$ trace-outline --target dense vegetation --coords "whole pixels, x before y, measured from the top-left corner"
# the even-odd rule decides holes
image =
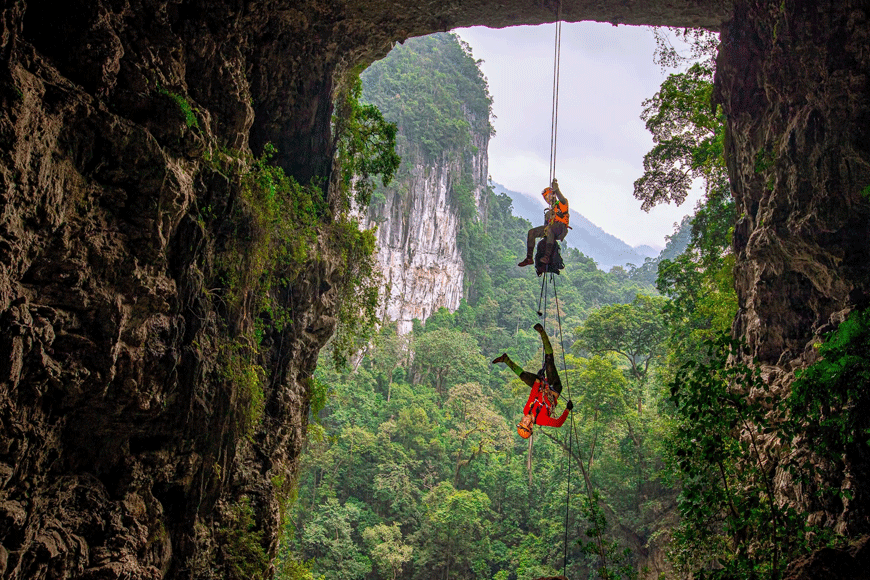
[[[453,314],[442,309],[402,337],[388,323],[348,366],[323,356],[314,379],[310,439],[295,503],[289,512],[279,569],[282,578],[369,579],[487,578],[521,580],[564,573],[571,578],[633,578],[650,573],[644,563],[674,577],[781,578],[787,563],[816,546],[838,540],[828,531],[807,528],[807,515],[776,500],[772,482],[775,467],[786,465],[797,482],[815,489],[820,501],[847,501],[834,482],[823,486],[789,455],[793,438],[809,437],[828,462],[840,462],[859,452],[868,434],[866,353],[870,318],[860,311],[819,347],[820,362],[800,375],[786,401],[775,400],[740,343],[730,339],[730,326],[736,309],[730,241],[735,211],[724,166],[722,112],[710,106],[715,36],[686,31],[693,55],[684,60],[663,41],[657,57],[668,66],[682,66],[645,105],[644,118],[655,142],[634,191],[646,208],[662,202],[682,202],[693,180],[702,179],[706,194],[692,217],[681,224],[661,257],[629,271],[617,267],[605,274],[577,250],[563,250],[566,266],[549,288],[559,294],[542,303],[539,282],[529,270],[516,268],[529,222],[512,216],[510,198],[487,192],[485,220],[472,211],[465,218],[461,243],[471,279],[461,306]],[[416,139],[428,156],[468,144],[468,119],[457,98],[489,111],[485,82],[476,71],[476,95],[464,81],[442,91],[447,69],[469,71],[470,53],[453,36],[440,35],[399,46],[395,64],[373,72],[372,100],[399,117],[400,139]],[[573,400],[571,420],[561,429],[539,428],[528,443],[513,432],[529,388],[492,358],[504,352],[532,373],[542,365],[541,344],[531,325],[543,319],[552,337],[565,388],[561,404]],[[400,106],[402,101],[438,111],[431,123]],[[759,436],[780,432],[777,445],[761,445]],[[445,69],[435,57],[460,59]]]
[[[442,33],[407,40],[402,44],[396,45],[386,58],[367,69],[363,75],[366,101],[377,107],[386,118],[397,125],[402,145],[419,148],[430,162],[436,160],[446,152],[460,151],[471,145],[470,133],[490,133],[491,98],[486,90],[486,83],[476,61],[471,56],[470,47],[452,34]]]
[[[683,31],[693,50],[686,72],[671,75],[654,98],[648,101],[644,117],[657,145],[645,158],[646,174],[635,183],[635,194],[648,208],[657,203],[684,200],[688,176],[703,180],[706,194],[692,218],[690,246],[683,254],[659,263],[657,287],[669,300],[663,311],[668,328],[667,357],[660,369],[660,379],[669,385],[673,429],[668,433],[667,454],[680,486],[679,505],[680,520],[673,532],[671,560],[682,573],[722,579],[776,579],[784,577],[789,563],[815,549],[845,542],[809,511],[823,509],[839,512],[852,493],[839,482],[820,479],[814,464],[845,465],[858,453],[868,434],[866,386],[870,380],[865,359],[870,324],[864,311],[857,311],[819,346],[819,362],[798,374],[790,393],[773,393],[743,344],[731,338],[731,325],[737,306],[733,280],[734,257],[729,248],[736,216],[724,164],[723,148],[724,122],[720,109],[709,104],[714,70],[715,36],[701,32]],[[784,476],[814,499],[802,502],[784,500],[775,482]],[[682,59],[664,42],[658,56],[673,65]],[[812,441],[813,453],[796,452],[803,441]]]
[[[314,559],[312,571],[327,578],[533,578],[561,571],[569,468],[573,472],[569,523],[569,575],[585,574],[603,564],[600,555],[576,543],[591,522],[584,516],[585,485],[579,463],[569,466],[563,451],[567,427],[559,431],[543,429],[535,437],[531,472],[527,469],[528,445],[513,432],[529,389],[501,365],[491,366],[490,360],[505,350],[528,370],[536,371],[541,365],[540,340],[531,327],[536,322],[537,278],[515,267],[474,305],[464,302],[454,314],[442,309],[405,337],[386,326],[354,370],[338,369],[324,358],[315,379],[329,399],[312,430],[312,439],[291,523],[297,560]],[[637,531],[631,547],[636,550],[659,526],[663,510],[655,441],[657,397],[643,373],[631,374],[628,361],[615,354],[624,339],[616,336],[596,353],[566,354],[565,395],[575,401],[573,452],[599,494],[611,530],[619,522]],[[601,272],[578,252],[566,252],[566,268],[556,280],[560,311],[552,301],[546,315],[558,350],[557,320],[560,315],[566,348],[583,333],[582,318],[591,311],[609,329],[589,328],[588,333],[614,332],[660,321],[660,301],[637,293],[653,289]],[[505,223],[523,231],[529,225],[510,216],[510,204],[498,197],[500,211],[493,211],[488,233],[496,240],[489,249],[516,263],[522,240]],[[656,341],[638,333],[630,352],[650,357]],[[611,549],[604,557],[609,564],[615,555]]]

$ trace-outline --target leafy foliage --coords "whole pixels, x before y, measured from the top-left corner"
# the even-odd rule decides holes
[[[253,509],[247,496],[243,496],[239,501],[229,506],[227,510],[226,525],[217,532],[221,541],[224,563],[228,565],[230,576],[233,580],[253,580],[263,578],[263,571],[266,567],[268,560],[263,544],[264,536],[263,530],[258,529],[254,517]]]
[[[401,161],[396,151],[396,125],[386,121],[381,111],[374,105],[361,103],[362,83],[359,76],[353,76],[348,87],[337,101],[334,119],[337,148],[336,158],[340,169],[342,187],[348,191],[353,191],[353,199],[359,207],[368,207],[375,186],[373,180],[375,176],[380,175],[382,185],[387,186],[393,177]],[[342,210],[350,209],[348,204]]]
[[[337,363],[342,366],[346,364],[349,356],[359,351],[362,345],[369,341],[376,328],[378,320],[379,290],[382,278],[377,270],[374,252],[376,239],[373,230],[360,230],[358,224],[354,219],[333,224],[328,228],[340,254],[341,271],[346,282],[338,288],[338,325],[331,344],[331,352]]]
[[[366,529],[362,534],[363,538],[370,548],[372,557],[378,566],[387,571],[391,580],[395,580],[401,571],[404,564],[409,561],[413,550],[411,546],[403,542],[401,531],[398,524],[390,526],[379,524]]]
[[[174,101],[185,118],[185,122],[188,128],[200,130],[200,127],[195,112],[186,98],[180,94],[172,92],[158,84],[157,91],[158,93]]]
[[[642,207],[646,212],[657,204],[675,202],[678,206],[684,201],[694,180],[699,177],[706,181],[708,190],[725,179],[724,151],[724,117],[720,108],[711,109],[710,98],[712,91],[713,67],[697,62],[684,73],[670,75],[653,98],[644,102],[645,108],[641,116],[652,135],[656,146],[644,156],[644,175],[634,182],[634,196],[642,202]]]
[[[472,58],[469,46],[452,33],[441,33],[407,40],[393,49],[386,58],[368,68],[362,76],[365,87],[364,100],[373,104],[398,126],[399,131],[408,141],[421,149],[427,159],[434,160],[447,151],[458,151],[471,145],[471,131],[486,134],[493,132],[490,124],[491,100],[486,89],[486,83],[476,61]]]
[[[836,330],[828,334],[818,348],[819,361],[806,369],[798,372],[788,400],[788,406],[791,416],[800,419],[800,424],[787,435],[795,436],[799,434],[806,438],[815,452],[835,461],[850,460],[870,443],[870,362],[867,355],[870,351],[870,309],[855,310]]]
[[[578,345],[592,353],[613,352],[625,358],[630,365],[631,373],[635,379],[643,380],[654,358],[662,352],[661,346],[665,338],[665,328],[661,316],[661,311],[666,301],[662,298],[638,294],[631,304],[616,304],[603,307],[590,314],[578,332]]]
[[[794,427],[804,419],[785,414],[754,364],[748,365],[736,362],[746,357],[745,348],[735,341],[722,337],[706,344],[706,359],[685,363],[670,388],[681,419],[673,441],[673,456],[682,475],[683,486],[680,498],[681,525],[676,534],[676,561],[690,570],[704,569],[706,578],[781,578],[789,561],[832,539],[829,531],[808,526],[807,516],[777,499],[774,492],[774,476],[776,468],[788,462]],[[783,433],[778,445],[768,445],[763,438],[773,433]]]
[[[638,570],[633,564],[631,557],[631,550],[622,546],[617,541],[605,537],[607,521],[604,511],[601,507],[599,494],[595,492],[583,499],[582,511],[589,524],[585,532],[588,541],[578,540],[582,550],[587,556],[593,558],[597,566],[597,576],[602,580],[618,580],[622,579],[631,580],[638,578]]]

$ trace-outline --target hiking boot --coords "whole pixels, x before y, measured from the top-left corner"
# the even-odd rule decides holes
[[[531,257],[527,256],[524,260],[519,263],[518,264],[519,267],[524,267],[533,263],[533,259]]]
[[[507,357],[507,353],[504,353],[492,361],[492,364],[502,363],[506,361]]]
[[[543,327],[540,323],[536,323],[533,327],[533,329],[540,333],[542,333],[544,332],[544,328]]]

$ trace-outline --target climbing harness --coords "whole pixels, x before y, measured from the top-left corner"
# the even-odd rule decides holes
[[[551,219],[551,223],[555,221],[561,222],[567,226],[569,225],[569,213],[567,205],[557,200],[554,206]]]

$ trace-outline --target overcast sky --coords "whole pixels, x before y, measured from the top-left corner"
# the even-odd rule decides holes
[[[699,193],[690,196],[681,206],[661,205],[647,213],[640,209],[641,203],[633,197],[633,182],[643,174],[643,156],[654,144],[640,117],[643,101],[655,95],[666,75],[653,61],[655,42],[650,28],[585,22],[562,25],[556,176],[571,207],[600,227],[633,246],[645,244],[661,248],[682,217],[693,212]],[[549,172],[555,24],[497,29],[474,27],[454,31],[471,46],[474,58],[483,60],[481,67],[487,79],[493,100],[495,136],[489,144],[489,171],[493,181],[509,189],[538,196],[547,183]]]

